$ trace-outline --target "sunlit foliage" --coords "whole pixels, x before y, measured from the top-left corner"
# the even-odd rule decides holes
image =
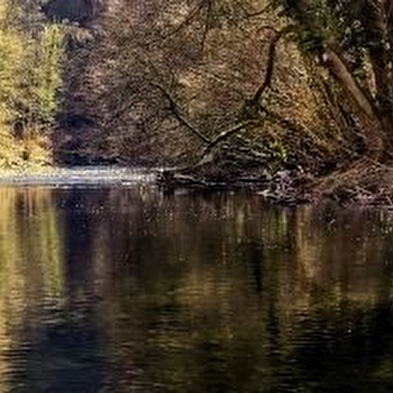
[[[62,55],[63,28],[59,25],[53,24],[47,24],[30,14],[38,11],[9,0],[1,0],[0,9],[0,127],[2,138],[0,149],[1,166],[7,166],[20,165],[19,161],[31,159],[41,161],[49,161],[48,146],[44,147],[47,132],[54,123],[59,103],[59,90],[61,86],[61,73],[60,62]]]
[[[252,120],[254,124],[243,127],[215,146],[214,154],[216,161],[240,167],[261,167],[274,171],[283,167],[311,170],[319,174],[337,164],[360,156],[366,149],[362,132],[336,84],[316,61],[317,37],[323,36],[326,43],[349,42],[351,35],[343,30],[347,19],[329,23],[333,19],[330,3],[315,3],[308,12],[314,12],[317,17],[305,19],[322,30],[313,35],[308,27],[293,17],[297,5],[291,10],[282,3],[277,4],[263,0],[243,1],[141,1],[107,1],[108,7],[97,20],[97,26],[89,30],[91,34],[84,42],[74,40],[67,75],[68,102],[63,134],[71,135],[73,143],[66,145],[92,158],[102,157],[129,162],[194,163],[206,145],[231,126]],[[271,55],[270,45],[280,31],[285,32],[275,47],[273,74],[258,101],[259,109],[255,107],[255,94],[264,83]]]

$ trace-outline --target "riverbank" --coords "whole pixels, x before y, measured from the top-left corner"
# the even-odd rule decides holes
[[[273,175],[265,171],[258,173],[248,173],[235,177],[228,177],[222,174],[215,176],[205,176],[195,173],[178,173],[171,171],[163,171],[157,178],[158,184],[165,190],[169,192],[179,188],[188,188],[204,190],[230,190],[249,189],[262,196],[279,204],[292,205],[308,203],[312,201],[311,193],[309,188],[311,185],[311,178],[301,174],[285,170],[277,172]]]
[[[237,170],[236,174],[226,171],[222,168],[208,167],[175,171],[171,170],[162,172],[158,178],[158,182],[165,190],[169,191],[179,188],[191,188],[207,190],[230,190],[242,188],[247,188],[278,204],[285,205],[312,204],[331,201],[344,205],[354,205],[388,207],[393,207],[393,167],[369,160],[360,160],[324,176],[318,176],[297,170],[281,170],[271,173],[265,170]]]
[[[331,201],[343,205],[360,205],[364,206],[393,207],[393,167],[386,166],[368,161],[362,161],[322,177],[299,171],[282,170],[271,173],[260,168],[237,170],[228,168],[208,166],[198,168],[178,170],[165,170],[157,168],[140,168],[105,166],[75,166],[71,167],[31,166],[4,170],[0,170],[0,185],[45,186],[57,187],[78,186],[125,186],[139,184],[157,184],[164,192],[169,193],[173,192],[177,189],[184,189],[214,192],[219,191],[231,191],[245,189],[278,205],[291,206],[305,204],[315,204]]]

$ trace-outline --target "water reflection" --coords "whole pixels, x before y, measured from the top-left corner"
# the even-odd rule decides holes
[[[321,209],[282,209],[269,207],[259,197],[234,194],[197,195],[183,194],[166,197],[152,187],[119,187],[76,189],[25,187],[0,189],[0,392],[367,392],[388,392],[393,383],[393,323],[392,300],[393,258],[393,216],[387,213],[366,211],[341,211],[328,207]]]

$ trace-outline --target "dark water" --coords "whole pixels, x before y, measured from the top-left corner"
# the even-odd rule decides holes
[[[393,392],[393,216],[386,212],[302,208],[286,209],[269,207],[260,197],[234,194],[199,195],[188,193],[165,196],[151,185],[135,185],[128,187],[117,186],[65,188],[20,186],[0,188],[0,392],[328,392]]]

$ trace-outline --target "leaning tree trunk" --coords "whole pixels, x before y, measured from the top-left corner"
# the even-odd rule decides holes
[[[359,119],[364,130],[367,143],[368,156],[373,159],[380,160],[385,147],[386,139],[385,127],[378,114],[370,98],[364,93],[339,55],[329,48],[326,48],[322,55],[322,63],[329,71],[346,93],[354,112]]]
[[[362,24],[367,35],[367,49],[375,83],[375,103],[380,121],[385,134],[385,138],[389,146],[393,146],[393,78],[392,69],[393,55],[391,47],[393,43],[393,0],[385,0],[383,7],[378,0],[365,0],[361,9],[360,18]],[[387,45],[388,41],[390,45]]]
[[[313,15],[315,8],[312,0],[301,0],[291,1],[287,0],[286,5],[291,14],[302,27],[311,34],[318,43],[322,62],[344,91],[351,104],[353,113],[359,118],[367,144],[368,156],[379,161],[393,140],[392,130],[393,120],[393,105],[392,76],[391,62],[392,58],[391,49],[385,46],[386,38],[393,44],[393,0],[384,0],[383,7],[379,0],[364,0],[358,4],[361,22],[369,35],[368,39],[369,45],[368,50],[377,92],[374,98],[368,89],[360,86],[343,59],[332,47],[324,45],[320,32],[321,27]]]

